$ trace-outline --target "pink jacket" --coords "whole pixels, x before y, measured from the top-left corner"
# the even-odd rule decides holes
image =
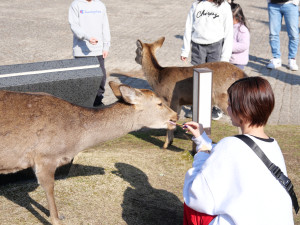
[[[232,25],[234,26],[233,31],[233,48],[231,57],[230,62],[234,64],[243,65],[247,65],[247,64],[249,60],[249,55],[250,39],[250,35],[249,31],[246,26],[242,25],[239,23]]]

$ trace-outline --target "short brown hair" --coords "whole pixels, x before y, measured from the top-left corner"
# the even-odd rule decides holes
[[[250,126],[262,126],[266,125],[269,117],[273,110],[275,102],[274,94],[271,87],[270,83],[265,79],[261,77],[247,77],[236,81],[228,88],[227,92],[229,96],[229,102],[231,106],[231,110],[233,115],[238,117],[244,122],[250,122]]]

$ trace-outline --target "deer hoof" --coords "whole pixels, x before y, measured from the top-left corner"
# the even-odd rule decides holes
[[[169,145],[168,143],[164,143],[163,147],[161,148],[166,149],[167,149]]]
[[[163,149],[167,149],[171,144],[172,146],[173,141],[172,141],[168,143],[166,142],[164,143],[163,148]]]

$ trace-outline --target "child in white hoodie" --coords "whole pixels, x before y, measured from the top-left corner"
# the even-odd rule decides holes
[[[191,63],[194,65],[202,64],[207,62],[222,61],[229,62],[232,53],[233,31],[233,19],[230,4],[225,0],[200,0],[193,3],[191,7],[186,21],[186,25],[183,40],[183,44],[181,56],[181,61],[186,61],[186,60],[192,47]]]
[[[110,44],[110,32],[108,19],[105,5],[99,0],[74,0],[71,4],[69,10],[69,22],[71,29],[73,33],[73,54],[75,58],[96,56],[98,60],[103,73],[103,77],[94,102],[93,106],[96,107],[103,105],[102,101],[105,90],[106,76],[106,72],[104,64],[104,60],[108,55]]]

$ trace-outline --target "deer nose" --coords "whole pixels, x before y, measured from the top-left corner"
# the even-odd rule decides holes
[[[175,122],[179,119],[179,115],[176,113],[174,113],[174,114],[171,118],[170,120],[174,122]]]

